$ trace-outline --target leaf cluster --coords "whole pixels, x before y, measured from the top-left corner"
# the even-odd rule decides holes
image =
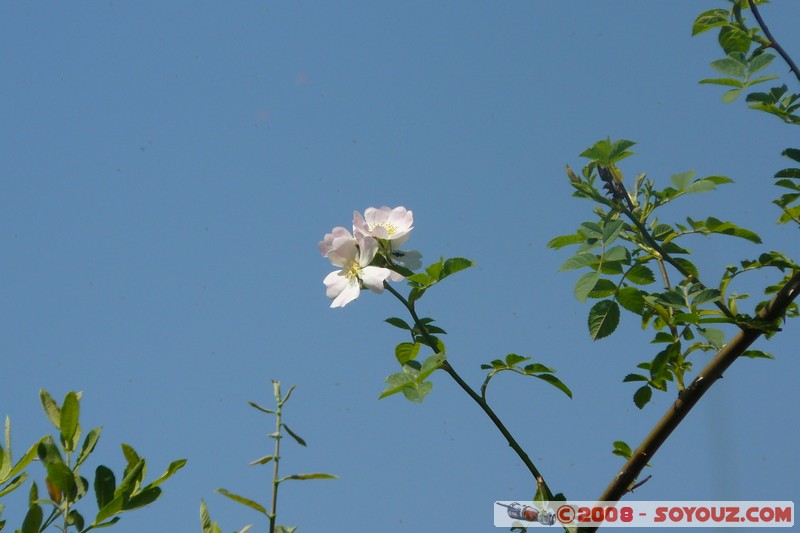
[[[724,324],[774,331],[776,324],[762,324],[751,317],[737,313],[737,301],[748,296],[728,291],[731,280],[741,272],[767,267],[778,267],[793,272],[796,265],[778,253],[762,255],[761,260],[743,262],[741,267],[728,267],[716,289],[701,282],[699,270],[688,258],[691,253],[685,242],[690,235],[725,235],[760,244],[762,239],[752,231],[713,216],[702,218],[687,217],[685,222],[667,223],[657,218],[659,208],[686,195],[713,191],[720,185],[731,183],[732,179],[722,176],[697,177],[693,170],[673,175],[667,187],[659,188],[643,174],[638,175],[630,189],[625,188],[623,173],[614,166],[613,178],[624,193],[625,201],[615,197],[609,198],[597,186],[600,169],[632,154],[629,149],[636,143],[623,139],[612,142],[605,138],[581,153],[590,160],[579,176],[568,167],[567,172],[576,196],[596,202],[595,218],[582,223],[576,232],[551,239],[547,246],[556,249],[577,245],[577,251],[562,264],[560,271],[585,270],[575,283],[574,294],[578,300],[596,299],[588,315],[588,330],[593,341],[603,338],[617,330],[622,309],[638,316],[643,327],[654,331],[653,343],[666,345],[653,358],[637,365],[642,372],[627,375],[625,382],[643,382],[634,395],[634,403],[641,408],[651,399],[653,390],[666,391],[670,382],[675,382],[679,391],[684,388],[685,376],[692,368],[691,355],[698,351],[717,351],[724,345],[725,337],[723,331],[711,325]],[[765,352],[751,351],[746,355],[768,357]],[[662,288],[652,289],[658,277]],[[787,198],[787,205],[798,198]]]
[[[749,9],[747,0],[732,1],[729,9],[716,8],[703,12],[695,20],[692,29],[692,35],[698,35],[714,29],[718,31],[717,38],[719,44],[726,56],[711,63],[711,67],[725,77],[701,79],[700,84],[713,84],[732,87],[721,96],[724,103],[734,102],[745,90],[755,85],[778,78],[777,74],[755,76],[767,68],[775,60],[775,55],[767,52],[774,44],[764,36],[758,26],[750,26],[743,12]],[[751,92],[745,97],[749,107],[772,114],[789,124],[800,124],[800,116],[796,113],[800,108],[800,94],[788,93],[787,85],[781,85],[764,92]]]
[[[513,372],[521,375],[534,377],[544,381],[552,385],[572,399],[573,396],[572,391],[558,378],[555,375],[555,370],[540,363],[530,363],[531,358],[512,353],[507,355],[504,359],[496,359],[487,364],[482,364],[480,369],[490,370],[481,388],[482,396],[485,400],[486,389],[490,380],[499,373],[505,371]],[[522,363],[527,363],[522,367]]]
[[[40,495],[38,485],[34,482],[31,486],[28,499],[28,509],[19,532],[24,533],[38,533],[44,531],[58,519],[62,520],[61,531],[65,532],[72,528],[80,533],[113,525],[120,520],[120,513],[144,507],[154,502],[161,494],[160,485],[186,464],[184,459],[173,461],[162,475],[148,484],[144,484],[147,468],[146,460],[140,457],[130,445],[122,444],[122,452],[127,464],[118,485],[113,470],[103,465],[97,466],[92,484],[98,509],[93,521],[88,525],[83,514],[73,507],[89,492],[90,481],[81,475],[80,468],[96,448],[102,428],[98,427],[89,431],[81,442],[82,431],[79,421],[81,393],[68,392],[60,406],[47,391],[42,389],[40,393],[40,401],[49,420],[58,431],[58,445],[53,437],[48,436],[38,441],[12,469],[0,466],[0,480],[16,475],[0,492],[1,496],[17,486],[25,479],[25,473],[20,470],[35,458],[45,466],[46,474],[44,482],[48,496]],[[7,422],[6,445],[9,454],[0,454],[0,464],[5,464],[6,455],[10,458],[9,424]],[[49,515],[45,518],[45,507],[51,508]],[[1,530],[5,522],[0,522]]]

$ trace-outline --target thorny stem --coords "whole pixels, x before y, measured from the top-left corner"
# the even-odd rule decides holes
[[[766,25],[760,13],[754,0],[748,0],[748,3],[751,10],[764,34],[769,41],[769,46],[775,50],[785,61],[796,78],[800,81],[800,70],[794,61],[778,42],[775,39]]]
[[[736,336],[718,352],[687,389],[681,392],[676,400],[649,434],[598,499],[598,501],[619,501],[631,488],[646,465],[674,430],[708,390],[749,346],[764,333],[761,329],[743,328]],[[800,293],[800,272],[794,274],[769,303],[757,315],[759,319],[766,321],[775,321],[782,317],[790,305]],[[581,531],[594,532],[598,527],[580,529]]]
[[[452,379],[472,398],[490,419],[505,438],[510,446],[526,466],[536,481],[537,486],[549,501],[553,501],[553,494],[539,471],[526,453],[521,447],[483,397],[470,387],[461,377],[446,359],[440,368],[449,374]],[[384,281],[384,287],[398,299],[408,311],[429,347],[433,348],[436,344],[424,324],[420,321],[413,304],[411,303],[392,287]]]

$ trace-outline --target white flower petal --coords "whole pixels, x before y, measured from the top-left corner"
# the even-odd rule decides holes
[[[360,276],[364,286],[377,293],[383,292],[384,288],[383,284],[393,273],[391,270],[381,267],[368,266],[361,269]]]
[[[353,237],[348,230],[342,227],[335,227],[330,233],[326,234],[323,240],[318,245],[318,247],[323,256],[327,257],[330,251],[334,246],[334,240],[342,238],[348,238],[353,239]]]
[[[355,261],[359,254],[359,250],[357,246],[357,241],[351,237],[340,237],[333,240],[332,244],[327,256],[335,266],[346,267]]]
[[[407,240],[410,232],[413,228],[413,213],[401,206],[397,207],[393,209],[386,206],[377,209],[372,207],[365,210],[364,219],[365,223],[370,235],[380,239],[391,240],[396,247]]]
[[[351,279],[349,284],[345,288],[334,300],[331,304],[330,308],[343,307],[358,297],[360,293],[360,287],[358,281],[354,279]]]
[[[378,243],[374,238],[358,234],[356,241],[359,247],[358,258],[358,262],[361,267],[365,267],[369,265],[375,257],[378,250]]]

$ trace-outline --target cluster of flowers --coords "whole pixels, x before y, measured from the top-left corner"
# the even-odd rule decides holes
[[[327,296],[333,299],[332,308],[344,306],[358,297],[362,288],[367,288],[378,293],[383,292],[385,281],[400,281],[405,277],[391,268],[396,265],[413,271],[421,266],[421,254],[416,251],[402,251],[398,248],[408,239],[413,228],[413,212],[401,206],[394,209],[384,206],[380,208],[369,207],[364,213],[354,212],[353,233],[343,227],[336,227],[317,245],[323,256],[328,258],[333,265],[342,269],[330,273],[324,280]]]

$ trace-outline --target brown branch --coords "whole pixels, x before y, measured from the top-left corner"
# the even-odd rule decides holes
[[[766,25],[760,13],[754,0],[748,0],[748,4],[756,19],[760,27],[769,41],[770,45],[784,60],[788,65],[790,69],[798,80],[800,82],[800,70],[793,60],[780,44],[775,39]]]
[[[700,373],[690,386],[680,393],[677,399],[630,458],[597,501],[619,501],[629,490],[646,465],[679,424],[705,393],[723,374],[738,357],[742,355],[753,342],[764,333],[760,329],[742,329],[730,342],[723,347]],[[758,318],[767,321],[774,321],[784,316],[787,309],[800,292],[800,271],[787,282],[769,303],[758,314]],[[595,527],[580,530],[592,532],[597,531]]]

